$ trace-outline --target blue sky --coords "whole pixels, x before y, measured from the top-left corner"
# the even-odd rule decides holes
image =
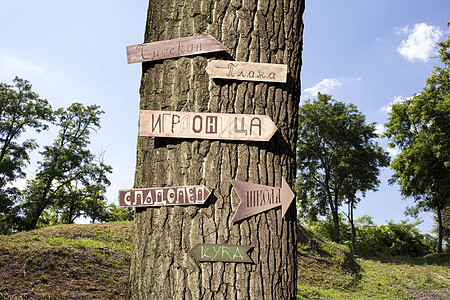
[[[126,47],[143,41],[148,1],[108,1],[84,0],[72,1],[40,0],[0,0],[0,25],[3,29],[0,34],[0,81],[10,83],[16,75],[31,82],[34,90],[43,98],[47,98],[54,108],[66,107],[76,100],[87,105],[98,104],[105,112],[101,121],[102,128],[94,135],[91,148],[93,152],[105,151],[105,162],[113,166],[112,182],[107,194],[110,202],[115,201],[119,189],[131,188],[133,184],[139,110],[139,90],[141,71],[141,64],[127,64]],[[301,101],[314,98],[318,91],[330,94],[337,100],[354,104],[366,115],[368,122],[386,123],[388,105],[397,99],[409,97],[423,88],[425,79],[439,62],[434,51],[434,42],[447,38],[449,30],[446,25],[450,18],[449,2],[445,0],[350,0],[340,1],[313,0],[306,1]],[[370,215],[378,225],[388,220],[398,221],[406,218],[403,214],[405,207],[413,205],[412,200],[403,200],[396,185],[390,186],[386,183],[392,172],[386,168],[380,178],[382,182],[378,192],[369,193],[356,209],[355,216]],[[50,131],[38,136],[38,141],[41,146],[53,141],[56,132]],[[432,214],[421,214],[424,221],[420,228],[426,233],[433,225]],[[40,158],[36,150],[31,157],[33,165]],[[27,174],[32,177],[35,167],[31,165]],[[387,140],[379,140],[380,145],[386,146]]]

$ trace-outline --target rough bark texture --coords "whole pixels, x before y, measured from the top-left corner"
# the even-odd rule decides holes
[[[282,175],[292,187],[295,179],[295,155],[297,116],[300,94],[300,75],[303,25],[302,16],[304,5],[303,0],[255,0],[241,1],[185,0],[149,1],[145,43],[200,34],[210,34],[229,48],[228,52],[143,63],[143,73],[141,85],[141,109],[251,114],[268,114],[279,129],[270,142],[244,142],[209,140],[190,140],[142,137],[138,138],[135,188],[193,185],[205,185],[213,194],[203,206],[149,208],[136,210],[128,298],[134,299],[296,299],[296,211],[294,202],[285,217],[281,218],[281,208],[274,209],[232,225],[231,220],[240,201],[231,184],[230,179],[281,187]],[[289,72],[287,84],[260,83],[210,79],[204,70],[211,59],[223,59],[254,62],[287,64]],[[197,262],[187,252],[198,243],[253,245],[250,255],[255,264]]]

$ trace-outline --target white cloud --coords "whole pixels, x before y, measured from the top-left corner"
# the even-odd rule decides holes
[[[20,178],[6,184],[6,187],[15,187],[19,189],[20,190],[24,190],[26,187],[27,183],[27,179],[23,178]]]
[[[388,148],[387,151],[391,157],[395,157],[401,152],[396,148]]]
[[[435,49],[435,45],[443,35],[443,33],[439,27],[431,25],[428,25],[424,23],[420,23],[415,25],[414,29],[410,29],[407,27],[401,28],[396,30],[397,34],[403,34],[401,33],[409,34],[407,40],[403,40],[397,50],[404,58],[410,61],[420,60],[426,63],[430,57]]]
[[[321,81],[315,85],[316,86],[310,88],[306,88],[303,92],[310,95],[311,96],[316,96],[319,92],[322,93],[327,93],[331,91],[345,83],[353,83],[353,82],[362,80],[362,78],[344,78],[340,77],[342,78],[326,78]]]
[[[378,135],[382,135],[384,133],[385,129],[384,125],[383,124],[380,124],[376,125],[375,129],[375,133]]]
[[[409,99],[407,98],[404,99],[402,96],[395,96],[391,102],[388,105],[381,108],[380,111],[384,112],[389,113],[392,111],[392,105],[397,104],[395,103],[400,103],[404,100]]]
[[[4,53],[0,53],[0,73],[9,75],[9,77],[18,75],[19,76],[28,76],[36,74],[41,74],[44,72],[44,68],[33,63],[25,59],[12,56],[8,55]]]

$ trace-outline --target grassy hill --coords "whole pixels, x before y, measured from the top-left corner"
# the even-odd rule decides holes
[[[104,223],[106,224],[60,225],[9,236],[0,236],[0,299],[124,299],[128,274],[129,275],[131,223]],[[298,299],[450,299],[450,282],[449,257],[445,255],[414,259],[366,260],[360,259],[354,260],[347,247],[330,242],[304,229],[300,229],[298,251]]]
[[[297,299],[387,299],[391,300],[402,299],[450,300],[450,258],[448,254],[432,255],[420,258],[402,257],[391,257],[371,260],[359,258],[355,260],[346,246],[336,244],[301,228],[298,248],[299,256],[298,287]]]
[[[131,223],[107,223],[103,224],[71,225],[60,225],[16,234],[9,236],[0,236],[0,299],[123,299],[129,272]]]

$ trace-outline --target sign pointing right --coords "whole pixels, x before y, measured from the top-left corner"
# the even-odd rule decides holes
[[[285,214],[295,196],[294,192],[290,188],[284,178],[282,178],[282,187],[280,188],[273,187],[262,185],[239,181],[231,180],[231,182],[241,201],[231,222],[234,223],[238,221],[260,213],[267,210],[280,206],[282,206],[282,216],[284,217]]]

